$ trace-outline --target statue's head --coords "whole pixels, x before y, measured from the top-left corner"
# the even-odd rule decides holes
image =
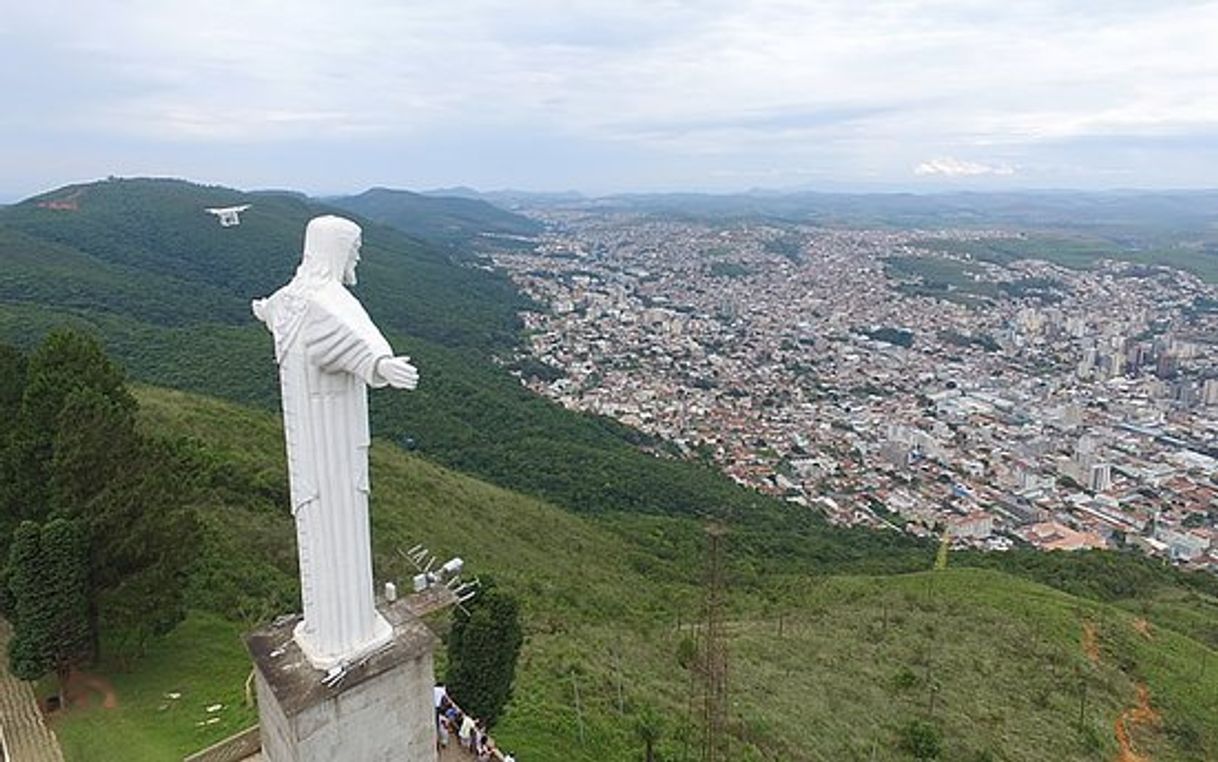
[[[325,215],[312,218],[306,226],[302,267],[311,273],[325,278],[339,280],[346,285],[354,285],[356,281],[355,271],[362,241],[361,228],[353,221],[333,215]]]

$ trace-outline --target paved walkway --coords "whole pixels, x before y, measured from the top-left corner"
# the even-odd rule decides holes
[[[441,762],[469,762],[473,757],[461,750],[459,746],[450,744],[450,746],[442,751],[439,758]]]
[[[6,745],[9,759],[15,762],[65,762],[58,742],[52,731],[47,727],[30,684],[15,678],[7,671],[7,648],[11,632],[7,622],[0,618],[0,735]]]

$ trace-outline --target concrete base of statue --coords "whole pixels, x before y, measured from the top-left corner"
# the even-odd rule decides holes
[[[375,762],[381,761],[432,762],[437,761],[433,661],[434,635],[400,602],[380,608],[393,633],[391,639],[383,646],[349,667],[338,682],[326,681],[327,673],[314,668],[293,637],[299,617],[246,635],[246,644],[254,660],[263,759],[269,762]]]
[[[348,654],[340,654],[328,653],[315,646],[304,627],[304,620],[299,621],[293,631],[293,637],[296,644],[305,655],[309,662],[318,670],[325,671],[340,665],[344,662],[353,663],[387,645],[394,637],[394,629],[380,612],[375,612],[371,638]]]

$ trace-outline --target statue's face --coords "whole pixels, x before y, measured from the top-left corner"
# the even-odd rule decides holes
[[[357,237],[354,242],[351,250],[343,277],[343,282],[347,285],[354,285],[357,283],[356,268],[360,259],[360,251],[362,244],[362,237]]]

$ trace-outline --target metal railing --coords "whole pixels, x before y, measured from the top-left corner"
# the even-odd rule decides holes
[[[253,755],[261,750],[260,725],[255,725],[184,758],[183,762],[239,762]]]

